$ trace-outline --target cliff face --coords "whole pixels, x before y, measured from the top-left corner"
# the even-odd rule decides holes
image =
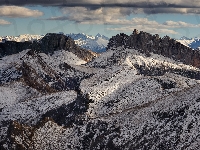
[[[129,36],[123,33],[117,35],[112,37],[109,41],[108,45],[108,49],[114,47],[124,46],[126,48],[135,48],[148,55],[152,52],[156,54],[163,55],[163,56],[171,58],[175,60],[178,60],[186,64],[194,66],[200,68],[200,52],[197,50],[193,50],[190,48],[185,46],[173,39],[172,39],[168,36],[161,38],[156,34],[157,35],[152,35],[148,33],[142,31],[138,32],[137,30],[134,30],[132,34]]]
[[[15,54],[20,52],[26,49],[31,49],[36,51],[41,52],[48,54],[48,53],[52,53],[57,50],[65,50],[73,53],[83,60],[88,61],[92,60],[93,58],[97,56],[97,54],[91,51],[86,50],[77,46],[73,40],[71,38],[61,34],[47,33],[40,41],[26,42],[22,42],[8,41],[4,43],[0,43],[0,58],[5,56]]]
[[[32,47],[32,42],[27,42],[29,41],[25,42],[18,42],[12,41],[8,41],[4,43],[0,43],[0,58],[2,58],[2,57],[18,53],[26,49],[31,49]]]

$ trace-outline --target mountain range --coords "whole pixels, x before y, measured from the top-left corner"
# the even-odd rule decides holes
[[[66,36],[68,36],[75,40],[75,44],[76,44],[81,47],[87,49],[91,50],[98,53],[101,53],[106,51],[106,48],[109,41],[109,38],[105,36],[98,33],[96,36],[88,35],[81,33],[76,34],[74,33],[66,34]],[[2,42],[2,40],[11,41],[21,42],[30,41],[34,41],[39,40],[45,36],[43,35],[35,35],[23,34],[25,35],[13,36],[1,36],[0,38],[0,42]],[[200,38],[196,37],[194,38],[189,38],[184,36],[179,39],[177,39],[177,41],[184,45],[189,47],[193,49],[200,49]],[[65,33],[60,33],[63,34]]]
[[[44,35],[37,35],[23,34],[25,35],[13,36],[0,36],[0,42],[3,42],[3,40],[10,41],[22,42],[29,41],[33,41],[38,40],[44,37]]]
[[[102,53],[100,52],[105,52],[106,50],[107,45],[109,40],[109,38],[103,35],[100,35],[99,33],[95,36],[90,36],[83,33],[75,34],[71,33],[73,34],[67,34],[67,36],[71,37],[73,40],[74,38],[74,40],[77,45],[83,47],[81,48],[89,49],[95,52]]]
[[[129,35],[122,33],[110,38],[105,52],[98,54],[77,46],[73,39],[62,34],[48,34],[38,41],[26,42],[22,45],[18,42],[10,42],[0,43],[0,51],[1,52],[0,63],[0,146],[2,150],[19,149],[35,149],[39,150],[48,149],[57,149],[64,150],[69,149],[78,150],[82,149],[84,150],[105,149],[109,150],[140,149],[164,150],[173,149],[198,149],[200,145],[200,51],[194,50],[186,46],[167,36],[160,38],[159,35],[154,35],[141,31],[135,30]]]
[[[106,51],[106,47],[108,43],[109,39],[109,38],[103,35],[100,35],[99,33],[95,36],[93,36],[87,35],[83,33],[80,33],[76,34],[72,33],[70,34],[66,34],[66,36],[68,36],[74,39],[75,43],[79,46],[83,48],[91,50],[95,52],[101,53]],[[29,41],[36,41],[41,39],[45,36],[43,35],[34,35],[24,34],[26,35],[12,36],[4,36],[0,37],[0,42],[5,41],[3,40],[10,41],[22,42]],[[59,34],[63,34],[65,33],[61,33]]]
[[[184,45],[189,47],[193,49],[199,49],[200,51],[200,38],[197,37],[193,38],[181,37],[183,38],[181,38],[178,40],[176,40]]]

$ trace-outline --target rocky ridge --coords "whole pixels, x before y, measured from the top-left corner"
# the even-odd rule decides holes
[[[148,33],[141,31],[134,30],[132,34],[129,36],[123,33],[117,35],[112,37],[109,41],[108,45],[108,49],[114,47],[123,46],[126,48],[133,48],[141,50],[141,52],[147,54],[147,55],[152,52],[156,54],[162,55],[184,63],[190,65],[197,67],[200,67],[200,52],[199,50],[195,50],[195,51],[188,47],[175,40],[170,38],[169,36],[165,36],[162,38],[159,37],[159,35],[152,35]]]

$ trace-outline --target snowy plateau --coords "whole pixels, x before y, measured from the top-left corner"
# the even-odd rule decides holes
[[[139,149],[144,150],[198,150],[200,145],[200,71],[197,60],[193,61],[181,61],[184,54],[180,53],[177,46],[171,45],[172,43],[180,45],[169,38],[160,39],[155,36],[149,36],[152,50],[147,51],[142,49],[144,41],[140,41],[146,33],[141,32],[132,34],[129,36],[122,34],[110,39],[107,50],[101,54],[89,53],[83,49],[75,47],[70,39],[65,39],[60,35],[48,35],[41,46],[44,50],[26,49],[17,53],[2,56],[0,59],[0,146],[2,150],[7,150],[14,149],[19,150],[23,149],[38,150],[51,149],[68,150],[135,150]],[[50,42],[55,44],[51,47],[63,48],[48,52],[42,46]],[[163,52],[169,44],[177,54],[170,51],[170,56],[168,51]],[[163,41],[164,48],[160,51],[161,47],[158,47],[156,41]],[[70,40],[66,45],[61,47],[63,40]],[[193,54],[193,49],[184,48],[187,52]],[[197,59],[198,50],[193,57]],[[185,46],[181,45],[181,53]],[[134,42],[134,39],[140,40]],[[87,60],[85,57],[91,57]],[[55,40],[52,42],[47,40]],[[56,43],[55,39],[59,39]]]

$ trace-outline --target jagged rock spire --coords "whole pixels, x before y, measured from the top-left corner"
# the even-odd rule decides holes
[[[170,38],[169,36],[164,36],[162,39],[158,34],[152,35],[150,34],[142,31],[138,32],[139,31],[135,29],[131,35],[129,36],[123,33],[118,34],[110,39],[108,45],[107,49],[114,47],[124,46],[126,48],[134,48],[140,50],[144,53],[148,54],[152,52],[156,54],[160,54],[167,57],[172,58],[172,59],[181,61],[186,64],[195,66],[196,67],[200,68],[200,51],[196,50],[192,50],[192,49],[183,45],[175,40]]]

